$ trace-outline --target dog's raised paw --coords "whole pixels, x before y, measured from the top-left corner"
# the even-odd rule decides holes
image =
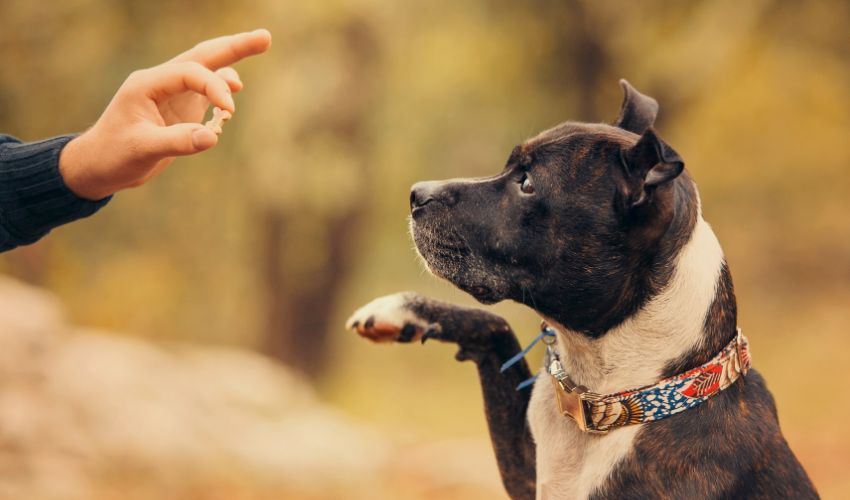
[[[346,328],[355,330],[359,335],[376,342],[410,342],[422,339],[425,334],[434,330],[435,325],[429,325],[428,322],[417,316],[409,307],[411,294],[406,292],[386,296],[376,299],[357,310],[346,322]]]

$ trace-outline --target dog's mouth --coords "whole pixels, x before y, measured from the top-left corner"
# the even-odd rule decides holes
[[[481,303],[488,304],[496,303],[504,299],[503,297],[494,290],[486,286],[480,285],[474,285],[467,287],[458,285],[462,290],[468,293]]]
[[[431,223],[412,216],[410,220],[410,231],[413,238],[416,250],[430,272],[442,278],[452,281],[452,277],[461,265],[463,260],[470,256],[471,250],[460,234],[441,223]]]
[[[437,277],[447,280],[482,303],[495,303],[505,298],[498,280],[489,271],[482,259],[478,257],[461,233],[447,220],[433,220],[423,217],[410,217],[410,229],[417,252],[428,270]]]

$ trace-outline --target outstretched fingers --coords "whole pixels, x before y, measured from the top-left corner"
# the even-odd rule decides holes
[[[191,49],[176,56],[169,62],[181,62],[192,61],[203,65],[212,70],[218,69],[235,63],[245,58],[263,53],[271,46],[271,35],[268,30],[259,29],[252,31],[219,37],[201,42]]]

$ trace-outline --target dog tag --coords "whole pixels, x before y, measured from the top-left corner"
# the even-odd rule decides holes
[[[547,350],[545,359],[547,370],[550,375],[554,388],[559,409],[562,415],[568,416],[574,418],[575,412],[579,410],[578,405],[580,403],[574,392],[567,392],[561,381],[567,377],[564,369],[557,354],[551,346],[547,344]]]

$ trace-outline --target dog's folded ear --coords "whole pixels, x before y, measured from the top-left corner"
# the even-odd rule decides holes
[[[639,135],[644,133],[648,128],[652,126],[656,118],[659,107],[656,100],[639,92],[625,79],[620,79],[619,83],[624,93],[624,98],[621,107],[620,114],[614,124],[616,126]]]
[[[684,162],[677,152],[659,138],[654,129],[648,128],[641,136],[635,145],[620,152],[625,175],[626,183],[623,195],[626,203],[626,208],[632,208],[642,204],[649,200],[655,188],[671,181],[681,174],[684,168]]]

